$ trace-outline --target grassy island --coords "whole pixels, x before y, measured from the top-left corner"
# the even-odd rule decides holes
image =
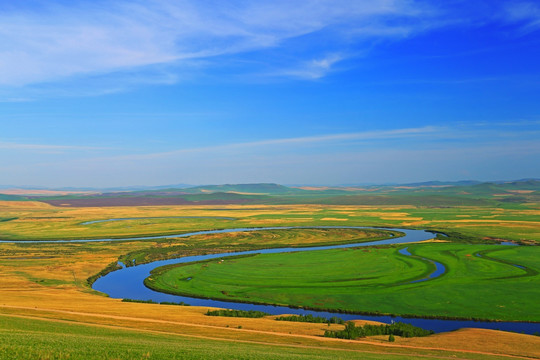
[[[540,321],[536,299],[540,296],[540,266],[537,260],[540,255],[540,247],[522,247],[499,245],[474,245],[443,243],[412,244],[408,248],[412,256],[402,255],[397,251],[405,246],[397,246],[343,249],[275,254],[262,254],[246,257],[214,260],[196,263],[175,265],[155,269],[145,284],[155,290],[185,295],[234,301],[297,306],[316,309],[363,313],[378,312],[391,314],[448,318],[530,321]],[[442,263],[447,270],[441,277],[419,282],[415,280],[425,279],[435,268],[430,259]],[[527,293],[527,297],[517,295]]]

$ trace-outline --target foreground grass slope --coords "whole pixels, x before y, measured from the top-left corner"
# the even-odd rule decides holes
[[[111,263],[129,253],[138,260],[148,259],[144,254],[181,256],[190,252],[248,246],[302,245],[330,241],[322,233],[306,232],[307,237],[282,233],[250,239],[232,234],[223,237],[207,236],[177,239],[122,242],[0,244],[0,339],[1,358],[46,359],[85,358],[135,359],[148,358],[241,358],[246,354],[253,358],[265,358],[266,354],[276,354],[272,358],[335,358],[400,359],[415,358],[508,359],[502,354],[539,359],[540,345],[538,337],[501,332],[470,329],[418,339],[396,339],[394,346],[388,346],[387,338],[335,343],[321,338],[328,325],[286,322],[269,319],[235,319],[204,316],[205,308],[124,303],[100,295],[89,288],[86,279]],[[538,230],[538,206],[498,209],[459,207],[434,209],[406,206],[323,206],[317,205],[257,206],[170,206],[95,208],[58,208],[37,202],[1,202],[0,238],[42,238],[103,237],[181,232],[219,227],[311,225],[374,225],[428,227],[448,223],[482,237],[483,226],[499,237],[520,233],[514,239],[533,239]],[[140,219],[82,225],[86,221],[114,218],[168,217],[187,216],[193,218],[175,219]],[[334,232],[331,241],[348,241],[358,234]],[[528,266],[521,253],[505,254],[505,259]],[[23,323],[7,320],[6,314],[29,317]],[[202,217],[230,217],[238,220],[198,218]],[[530,289],[517,295],[525,297],[532,293]],[[115,352],[115,343],[123,353]],[[529,260],[534,267],[535,258]]]
[[[360,342],[299,335],[288,333],[247,333],[243,330],[226,330],[232,334],[222,338],[213,336],[212,329],[202,334],[179,333],[175,327],[147,328],[148,323],[137,323],[133,317],[129,324],[88,323],[88,319],[83,317],[75,318],[70,321],[35,317],[36,312],[30,312],[26,315],[12,315],[0,314],[0,360],[24,359],[38,359],[187,359],[352,359],[387,359],[391,360],[424,359],[447,359],[451,358],[487,360],[507,359],[509,355],[514,358],[529,359],[539,358],[537,350],[540,345],[539,337],[486,330],[467,330],[421,338],[408,339],[396,337],[396,343],[389,344],[386,339],[375,338]],[[519,348],[514,347],[519,342]]]
[[[176,265],[156,269],[145,283],[151,288],[166,292],[236,301],[300,306],[341,311],[376,312],[405,315],[490,319],[501,320],[540,321],[537,300],[540,296],[540,265],[537,260],[540,256],[540,247],[518,247],[499,245],[475,245],[432,243],[410,245],[409,250],[414,256],[410,257],[400,254],[397,247],[345,249],[277,254],[263,254],[247,257],[218,260],[200,263]],[[413,282],[424,278],[434,270],[434,265],[426,259],[438,261],[446,266],[446,273],[435,279],[419,282]]]
[[[75,360],[100,359],[205,359],[321,359],[336,358],[359,359],[380,359],[381,355],[365,353],[319,349],[315,352],[310,348],[279,346],[243,342],[223,341],[181,336],[148,331],[136,331],[125,329],[88,326],[45,320],[0,316],[0,359],[10,360],[17,359],[71,359]],[[384,354],[384,358],[397,359],[411,359],[412,357],[400,355]]]

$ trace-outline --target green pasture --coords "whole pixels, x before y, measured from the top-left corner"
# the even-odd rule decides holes
[[[208,208],[186,209],[175,207],[86,208],[52,208],[18,209],[16,206],[2,210],[0,221],[0,240],[41,240],[139,237],[178,234],[203,230],[251,227],[286,226],[374,226],[431,229],[446,232],[456,232],[467,236],[471,242],[485,242],[485,237],[528,242],[540,242],[540,211],[537,205],[525,204],[504,204],[499,207],[495,206],[415,206],[411,205],[395,206],[352,207],[336,206],[290,206],[282,208],[263,207],[259,210],[248,207],[241,207],[228,209]],[[123,220],[85,224],[89,221],[110,219],[111,218],[131,218]]]
[[[146,281],[147,286],[160,291],[194,296],[236,301],[299,306],[348,312],[376,312],[403,315],[517,321],[540,321],[540,309],[537,304],[540,293],[540,248],[527,246],[475,245],[444,243],[410,244],[408,249],[414,256],[407,256],[397,253],[402,246],[376,248],[378,247],[258,255],[246,257],[170,266],[156,269]],[[415,283],[410,282],[425,277],[434,270],[434,265],[423,258],[435,260],[445,265],[446,273],[439,278]],[[525,268],[519,268],[511,264],[517,264]]]
[[[1,240],[42,240],[77,239],[122,238],[177,234],[203,230],[242,227],[235,220],[214,218],[168,218],[136,219],[88,224],[83,223],[87,221],[107,219],[102,217],[98,218],[89,215],[88,217],[59,218],[41,219],[37,220],[31,217],[18,219],[4,224],[10,224],[0,228]]]
[[[367,242],[385,239],[402,236],[404,234],[394,231],[363,229],[279,229],[277,230],[251,231],[200,235],[196,235],[184,238],[176,238],[164,240],[155,240],[159,245],[131,252],[122,256],[119,260],[126,264],[140,264],[158,260],[211,253],[254,250],[268,248],[320,246]]]
[[[115,329],[71,323],[4,316],[0,315],[0,359],[5,360],[46,359],[50,360],[125,359],[181,359],[185,360],[206,359],[354,359],[392,359],[401,360],[417,358],[413,355],[391,354],[400,350],[369,348],[365,353],[345,350],[289,346],[257,344],[254,343],[205,339],[168,334],[162,334],[126,329]],[[423,358],[430,359],[438,359],[438,355],[424,351]],[[493,358],[489,356],[471,355],[466,358],[478,359]],[[452,352],[447,352],[443,354],[447,356]]]
[[[480,242],[486,237],[526,242],[540,242],[540,180],[523,180],[511,182],[479,183],[466,181],[450,183],[434,182],[396,186],[376,186],[352,188],[320,188],[302,189],[273,184],[246,184],[206,186],[183,189],[163,189],[156,191],[140,191],[91,195],[73,194],[65,196],[26,197],[0,194],[0,238],[7,240],[39,240],[83,238],[111,238],[165,235],[202,230],[245,227],[286,226],[374,226],[422,228],[459,233]],[[170,205],[146,206],[142,204],[152,204],[152,199],[171,198],[184,198],[186,202],[183,206]],[[101,208],[98,202],[91,206],[79,201],[80,208],[68,206],[73,199],[106,199]],[[124,198],[140,198],[141,206],[110,206]],[[109,218],[134,218],[129,220],[85,224],[86,220],[104,220]],[[42,203],[54,200],[57,207]],[[35,201],[10,201],[30,199]]]

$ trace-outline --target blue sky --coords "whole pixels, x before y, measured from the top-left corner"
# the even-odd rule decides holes
[[[540,177],[540,3],[533,1],[423,1],[377,0],[367,1],[317,0],[231,1],[187,0],[106,1],[58,0],[17,2],[0,0],[0,184],[19,185],[101,187],[139,185],[274,182],[285,184],[350,184],[470,179],[493,180]]]

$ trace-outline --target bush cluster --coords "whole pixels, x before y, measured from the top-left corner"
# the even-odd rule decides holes
[[[326,323],[345,324],[344,320],[335,316],[328,319],[323,317],[315,316],[309,314],[307,315],[302,315],[282,316],[277,318],[274,320],[283,321],[303,322],[316,323]]]
[[[173,302],[158,302],[151,300],[140,300],[124,298],[123,300],[122,298],[122,302],[144,303],[151,304],[170,305],[185,306],[190,306],[190,305],[183,302],[177,302],[179,303]]]
[[[251,311],[237,310],[218,310],[210,311],[210,310],[204,315],[210,316],[214,316],[235,317],[258,318],[265,317],[263,316],[267,316],[270,314],[264,312],[249,310]]]
[[[383,325],[371,325],[367,324],[363,326],[357,326],[352,322],[347,322],[344,330],[339,331],[327,330],[324,335],[326,337],[348,339],[355,339],[361,337],[380,335],[395,335],[403,337],[421,337],[430,335],[434,333],[432,330],[427,330],[405,323],[399,322]]]

